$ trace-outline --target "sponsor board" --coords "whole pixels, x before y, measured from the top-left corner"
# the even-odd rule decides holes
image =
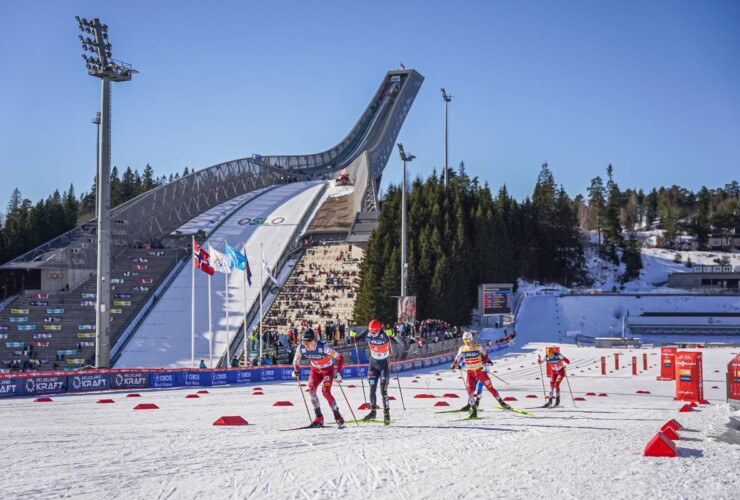
[[[111,374],[110,381],[111,388],[147,388],[149,384],[150,373],[143,371],[123,371]]]
[[[23,395],[29,395],[60,393],[67,391],[67,376],[35,376],[26,378],[23,383]]]
[[[7,378],[9,379],[0,379],[0,398],[4,397],[19,396],[23,395],[22,388],[23,379]]]
[[[68,392],[79,392],[105,390],[110,388],[110,374],[78,374],[80,375],[68,376]]]

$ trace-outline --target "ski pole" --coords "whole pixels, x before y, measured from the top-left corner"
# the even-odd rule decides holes
[[[511,385],[508,382],[494,374],[489,371],[488,372],[488,368],[486,368],[486,373],[489,375],[494,377],[503,382],[507,385]]]
[[[398,376],[398,369],[397,369],[396,373],[397,383],[398,381],[399,393],[401,398],[402,404],[404,411],[406,411],[404,398],[403,398],[401,386],[400,382],[400,378]],[[389,344],[389,346],[391,357],[391,363],[389,367],[389,372],[392,378],[392,366],[394,358],[394,355],[392,347],[392,338]]]
[[[575,401],[569,381],[569,379],[567,375],[567,371],[564,371],[564,378],[566,379],[567,385],[568,385],[574,407],[577,407]],[[565,370],[565,367],[563,367],[563,370]]]
[[[300,374],[296,379],[298,386],[300,394],[301,393],[304,403],[309,419],[310,422],[314,422],[311,418],[310,412],[307,403],[302,387],[300,383]]]
[[[544,382],[544,375],[542,367],[542,364],[538,362],[541,374],[541,377],[540,377],[542,384],[543,392],[543,396],[547,402],[548,397],[546,393]],[[540,359],[538,354],[538,361]]]
[[[349,408],[354,420],[357,426],[358,425],[359,427],[359,423],[353,411],[352,407],[349,402],[345,392],[343,389],[341,382],[337,382],[338,387],[339,386],[340,390],[342,393]]]
[[[365,403],[367,403],[367,400],[365,392],[364,383],[364,377],[363,377],[360,372],[360,376],[363,394],[363,398]],[[360,361],[356,338],[354,338],[354,345],[356,353],[357,361],[359,367]],[[358,373],[360,369],[358,367],[358,371]]]

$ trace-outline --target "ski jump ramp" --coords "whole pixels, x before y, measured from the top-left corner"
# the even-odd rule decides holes
[[[253,275],[251,287],[243,288],[244,273],[238,270],[228,274],[215,273],[211,278],[212,325],[208,325],[208,275],[195,269],[195,356],[196,364],[203,358],[208,366],[212,357],[214,367],[226,349],[228,335],[231,340],[243,322],[244,307],[251,308],[259,299],[259,290],[270,278],[262,271],[260,251],[262,247],[267,265],[273,268],[288,245],[300,222],[322,191],[323,181],[307,181],[283,185],[260,195],[237,210],[217,228],[201,246],[207,250],[210,245],[222,253],[226,242],[238,249],[246,242],[246,252]],[[191,367],[191,284],[193,268],[191,264],[183,267],[167,290],[158,300],[120,355],[116,368],[152,367],[177,368]],[[227,299],[229,314],[228,322],[225,315]],[[228,285],[228,300],[224,291]],[[210,331],[214,335],[211,347]]]

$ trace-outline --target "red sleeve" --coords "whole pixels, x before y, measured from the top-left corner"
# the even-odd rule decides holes
[[[342,370],[344,362],[344,357],[340,354],[338,354],[337,361],[337,371],[340,372]]]
[[[569,359],[563,356],[562,359],[566,364],[570,364],[570,363]]]
[[[486,351],[484,350],[482,350],[482,359],[484,364],[486,364],[490,362],[490,359]]]

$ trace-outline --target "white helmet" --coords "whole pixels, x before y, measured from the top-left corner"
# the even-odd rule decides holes
[[[462,337],[464,342],[472,342],[473,340],[473,334],[470,332],[465,332]]]

